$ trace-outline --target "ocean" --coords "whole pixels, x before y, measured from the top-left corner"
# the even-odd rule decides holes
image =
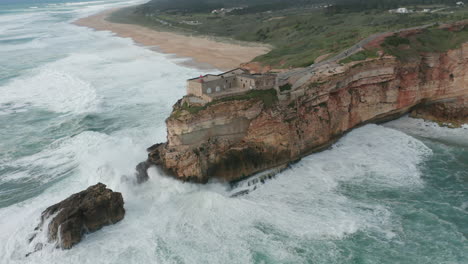
[[[141,3],[133,0],[67,1],[0,0],[0,263],[244,263],[468,263],[468,127],[457,129],[443,128],[431,123],[405,117],[383,125],[368,125],[350,132],[328,150],[309,156],[247,195],[230,199],[228,185],[220,183],[201,185],[182,183],[150,169],[150,181],[142,185],[135,184],[135,166],[146,158],[146,148],[155,143],[165,141],[166,130],[164,121],[171,111],[172,106],[185,92],[185,79],[203,74],[204,70],[184,66],[187,59],[159,53],[137,45],[131,40],[71,24],[74,20],[109,8]],[[59,250],[49,243],[40,251],[25,257],[35,247],[27,242],[45,208],[98,182],[104,183],[111,189],[122,192],[125,202],[126,216],[121,222],[86,236],[83,241],[70,250]]]

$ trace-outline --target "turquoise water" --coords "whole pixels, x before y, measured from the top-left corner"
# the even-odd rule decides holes
[[[181,66],[182,59],[154,52],[134,44],[131,40],[116,37],[109,32],[98,32],[70,24],[73,20],[108,8],[131,4],[138,1],[0,1],[0,263],[468,263],[468,128],[448,129],[414,119],[404,118],[381,126],[369,125],[351,132],[328,150],[308,157],[248,195],[230,199],[227,186],[217,183],[202,186],[177,182],[150,169],[151,180],[141,187],[134,183],[134,166],[146,158],[145,147],[165,140],[166,130],[164,122],[173,105],[185,92],[185,79],[205,73],[200,70]],[[40,213],[48,206],[99,181],[123,193],[127,213],[124,220],[88,236],[72,250],[62,251],[49,244],[42,250],[25,259],[25,254],[34,249],[27,239],[39,221]]]

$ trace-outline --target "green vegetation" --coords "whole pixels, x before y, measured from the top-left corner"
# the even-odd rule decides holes
[[[403,6],[408,7],[427,6],[438,7],[443,6],[454,6],[457,0],[336,0],[334,5],[328,8],[327,12],[332,13],[359,12],[363,10],[384,10],[395,9]]]
[[[236,95],[219,99],[212,102],[210,103],[227,102],[225,101],[241,100],[260,99],[266,107],[270,107],[274,105],[278,100],[277,95],[277,93],[275,89],[270,89],[266,90],[251,90],[244,94]]]
[[[149,2],[134,9],[128,9],[120,11],[110,18],[114,22],[134,23],[161,30],[175,31],[186,34],[195,35],[202,35],[246,42],[258,42],[267,44],[273,47],[271,51],[254,59],[260,63],[271,65],[275,68],[303,67],[311,65],[320,56],[326,54],[337,54],[347,48],[372,34],[434,23],[442,23],[462,20],[468,18],[468,7],[458,8],[453,6],[455,1],[437,0],[349,0],[345,2],[338,0],[336,5],[327,8],[323,8],[324,1],[312,0],[202,0],[198,1],[180,0],[161,0]],[[428,12],[417,12],[409,14],[390,14],[387,9],[398,7],[404,5],[410,8],[426,8],[441,9],[434,13]],[[221,14],[212,14],[211,10],[223,7],[242,7],[244,8]],[[355,60],[368,56],[374,56],[370,54],[359,54]]]
[[[386,45],[396,47],[400,45],[408,45],[410,44],[409,39],[401,37],[398,35],[393,35],[389,37],[388,37],[384,40],[383,45]]]
[[[421,53],[442,52],[459,47],[463,42],[468,42],[468,27],[465,26],[458,30],[451,30],[435,28],[430,28],[425,30],[420,34],[413,35],[406,38],[396,35],[386,38],[382,46],[387,54],[393,55],[403,61],[418,60]]]
[[[235,14],[241,14],[256,13],[274,10],[281,10],[293,7],[298,7],[314,3],[321,3],[324,1],[318,0],[290,0],[286,1],[282,0],[154,0],[142,5],[142,7],[144,12],[149,12],[160,11],[168,13],[191,13],[210,12],[214,9],[238,7],[243,7],[242,9],[234,10]]]
[[[308,87],[310,88],[314,88],[318,87],[323,84],[325,83],[323,82],[313,82],[311,83],[310,83]]]
[[[288,83],[286,84],[279,87],[279,88],[281,92],[291,90],[292,86],[292,85]]]
[[[377,49],[373,49],[371,50],[364,50],[354,54],[340,61],[339,63],[344,64],[356,61],[361,61],[365,60],[369,58],[377,58],[378,56]]]
[[[191,106],[186,103],[183,104],[180,108],[176,110],[172,113],[171,118],[179,118],[183,111],[187,111],[191,114],[195,114],[202,110],[206,109],[210,106],[223,102],[233,101],[238,100],[244,100],[257,99],[262,101],[265,107],[270,107],[274,105],[278,100],[277,93],[275,89],[270,89],[266,90],[251,90],[243,94],[226,97],[214,100],[202,106]]]
[[[191,114],[195,114],[200,111],[207,108],[206,107],[209,105],[201,106],[190,106],[189,104],[185,103],[184,103],[180,109],[188,112]]]

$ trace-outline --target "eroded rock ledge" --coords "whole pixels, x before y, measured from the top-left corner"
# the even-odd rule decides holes
[[[439,101],[424,103],[417,107],[412,111],[410,116],[416,118],[420,118],[431,121],[439,123],[440,125],[455,128],[460,127],[464,124],[468,124],[468,96],[463,97],[452,98]]]
[[[327,147],[346,132],[356,127],[367,123],[384,121],[400,117],[419,105],[414,115],[439,121],[445,120],[466,122],[466,97],[468,93],[468,43],[464,43],[453,49],[442,52],[423,52],[414,57],[402,59],[381,51],[378,57],[344,64],[328,65],[315,71],[304,84],[287,91],[276,90],[274,100],[260,96],[247,97],[237,100],[225,100],[202,106],[184,104],[182,100],[177,103],[171,116],[166,121],[168,134],[166,143],[156,145],[149,149],[148,163],[157,165],[166,172],[184,181],[205,182],[213,178],[225,181],[237,180],[264,170],[284,165],[297,160],[304,156]],[[404,44],[397,47],[402,51],[409,50]],[[466,34],[466,27],[457,28]],[[440,102],[452,102],[443,107]],[[405,36],[421,33],[411,32]]]

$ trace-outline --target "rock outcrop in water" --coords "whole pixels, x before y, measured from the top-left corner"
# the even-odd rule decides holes
[[[81,192],[72,195],[66,199],[58,203],[47,208],[41,215],[41,222],[36,229],[46,230],[48,238],[50,242],[57,241],[57,247],[65,249],[69,249],[74,245],[81,241],[82,237],[85,233],[94,232],[107,225],[113,224],[123,219],[125,214],[124,203],[121,193],[115,192],[106,188],[106,185],[99,183]],[[39,244],[35,246],[35,250],[40,249],[43,245]]]
[[[378,57],[344,64],[331,64],[315,69],[299,87],[277,89],[275,100],[266,99],[262,96],[244,98],[240,100],[221,100],[205,105],[182,105],[180,100],[174,107],[173,113],[166,121],[168,134],[167,143],[156,145],[150,149],[148,161],[158,166],[178,179],[203,183],[213,178],[225,181],[234,181],[261,171],[286,165],[316,151],[324,149],[351,129],[369,123],[381,122],[397,118],[409,112],[417,106],[423,105],[414,112],[417,116],[434,116],[438,119],[466,117],[466,103],[465,99],[468,94],[468,43],[464,40],[457,47],[439,52],[432,51],[404,56],[412,49],[404,40],[392,49],[396,52],[400,52],[403,56],[393,55],[378,44],[381,49]],[[406,38],[422,33],[418,31],[400,33]],[[466,34],[467,28],[463,24],[454,30]],[[444,108],[438,106],[440,101],[452,103]],[[289,83],[295,83],[294,78],[290,78]],[[398,36],[396,42],[403,38]]]

